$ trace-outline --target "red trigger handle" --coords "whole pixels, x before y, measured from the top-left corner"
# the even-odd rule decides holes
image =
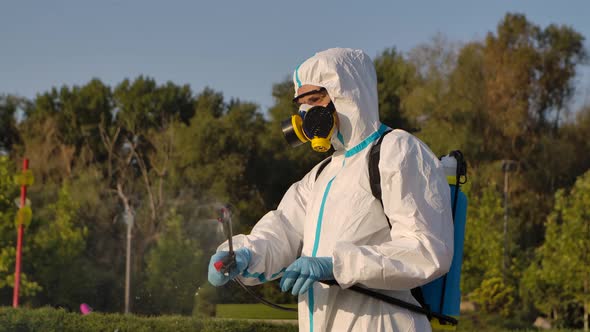
[[[216,262],[215,261],[214,266],[215,268],[218,272],[223,268],[224,264],[222,260],[220,260]]]

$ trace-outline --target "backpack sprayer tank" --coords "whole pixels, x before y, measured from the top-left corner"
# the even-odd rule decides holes
[[[466,165],[460,152],[455,151],[441,158],[450,187],[454,226],[454,252],[450,269],[447,274],[421,287],[424,297],[424,301],[431,311],[458,318],[460,310],[461,293],[460,288],[461,269],[463,256],[463,249],[466,221],[467,203],[467,197],[461,190],[459,185],[465,182],[460,181],[462,176],[466,176]],[[456,326],[449,325],[436,319],[431,319],[431,324],[433,329],[454,330]]]

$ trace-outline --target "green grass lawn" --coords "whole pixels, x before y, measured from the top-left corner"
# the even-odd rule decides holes
[[[288,319],[297,320],[297,312],[290,312],[272,308],[262,304],[220,304],[216,306],[216,317],[219,318],[248,319]],[[298,304],[285,304],[284,307],[296,308]]]

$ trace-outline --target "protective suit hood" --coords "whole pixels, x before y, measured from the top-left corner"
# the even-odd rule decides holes
[[[361,50],[345,48],[332,48],[315,54],[296,68],[293,77],[295,88],[295,96],[297,93],[297,89],[303,85],[316,85],[326,89],[335,106],[339,120],[338,139],[332,139],[334,148],[338,150],[343,148],[348,150],[354,147],[370,135],[379,129],[380,124],[379,120],[376,72],[372,61],[368,55]]]

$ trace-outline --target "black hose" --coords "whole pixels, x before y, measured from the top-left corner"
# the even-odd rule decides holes
[[[299,310],[296,308],[291,308],[282,306],[271,302],[261,297],[241,282],[238,278],[235,278],[231,280],[235,281],[241,288],[242,288],[261,303],[270,307],[281,310],[286,311],[296,312]]]
[[[433,317],[445,322],[449,323],[453,325],[457,325],[458,323],[457,319],[453,318],[453,317],[433,312],[422,307],[376,292],[368,289],[353,285],[347,289],[381,300],[387,303],[395,305],[409,310],[418,313],[426,315],[428,317]],[[331,286],[338,286],[337,282],[334,280],[325,280],[319,282]]]

